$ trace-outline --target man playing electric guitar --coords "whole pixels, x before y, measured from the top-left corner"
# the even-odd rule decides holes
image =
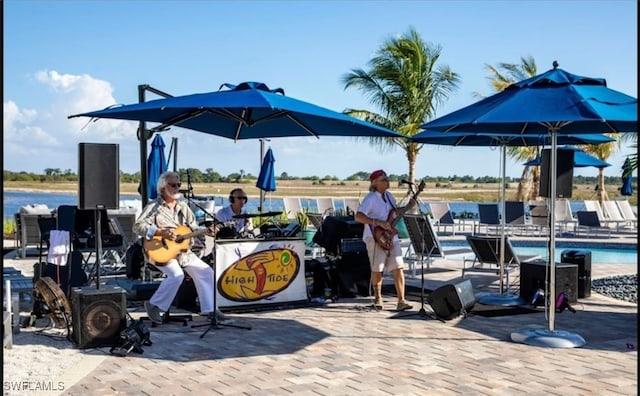
[[[384,170],[377,170],[371,173],[369,192],[362,201],[355,216],[355,220],[364,224],[363,240],[366,245],[372,273],[371,281],[374,293],[376,309],[383,309],[383,302],[381,293],[383,272],[385,268],[392,274],[397,295],[397,311],[403,311],[413,308],[405,299],[404,263],[397,232],[393,226],[397,217],[416,204],[415,197],[411,199],[407,206],[398,208],[392,195],[387,191],[389,187],[389,180]]]
[[[185,277],[184,271],[193,279],[198,296],[201,314],[212,315],[214,311],[214,277],[212,268],[192,252],[189,247],[191,237],[205,232],[211,235],[215,234],[215,229],[204,230],[200,229],[194,214],[186,203],[178,200],[182,197],[179,191],[181,185],[178,174],[174,172],[165,172],[160,176],[157,184],[158,198],[146,205],[133,227],[133,231],[142,237],[146,259],[167,275],[149,301],[144,302],[149,319],[158,324],[163,322],[162,314],[168,311]],[[216,311],[218,323],[226,320],[220,311]]]

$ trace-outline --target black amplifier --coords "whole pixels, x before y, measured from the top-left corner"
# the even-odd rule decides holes
[[[363,252],[366,253],[366,246],[363,240],[359,238],[342,238],[340,244],[340,248],[339,255],[343,255],[349,253],[359,253]]]

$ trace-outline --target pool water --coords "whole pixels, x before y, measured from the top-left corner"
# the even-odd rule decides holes
[[[593,248],[586,249],[577,249],[591,252],[591,263],[626,264],[637,264],[637,250],[629,249],[615,249]],[[544,247],[521,247],[513,246],[517,255],[540,255],[542,259],[548,259],[548,248]],[[561,262],[562,253],[566,250],[577,250],[573,249],[561,248],[555,247],[555,258],[556,262]]]

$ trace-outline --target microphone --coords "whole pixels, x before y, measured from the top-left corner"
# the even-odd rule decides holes
[[[413,185],[416,184],[405,179],[402,179],[400,182],[400,184],[404,184]]]

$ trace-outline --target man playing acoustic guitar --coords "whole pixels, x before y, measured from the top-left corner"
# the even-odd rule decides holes
[[[149,319],[156,323],[163,323],[162,313],[168,311],[185,277],[184,271],[193,279],[197,293],[202,314],[211,315],[214,311],[214,277],[212,268],[190,250],[191,237],[202,234],[215,235],[215,228],[200,229],[194,214],[186,202],[178,201],[181,196],[179,189],[181,185],[178,174],[174,172],[165,172],[160,176],[157,184],[158,198],[148,203],[133,226],[133,231],[142,237],[146,259],[166,275],[156,291],[149,300],[144,303]],[[216,319],[220,322],[226,321],[222,313],[216,310]]]
[[[404,263],[397,231],[393,226],[397,217],[416,204],[416,199],[412,198],[407,206],[398,208],[392,195],[387,191],[389,187],[389,180],[384,170],[376,170],[370,174],[370,185],[369,192],[362,201],[355,216],[355,220],[364,224],[363,240],[366,245],[372,273],[371,281],[373,288],[375,300],[375,309],[383,309],[382,290],[382,282],[383,272],[385,268],[392,274],[398,299],[397,306],[397,311],[404,311],[413,308],[405,299]]]

